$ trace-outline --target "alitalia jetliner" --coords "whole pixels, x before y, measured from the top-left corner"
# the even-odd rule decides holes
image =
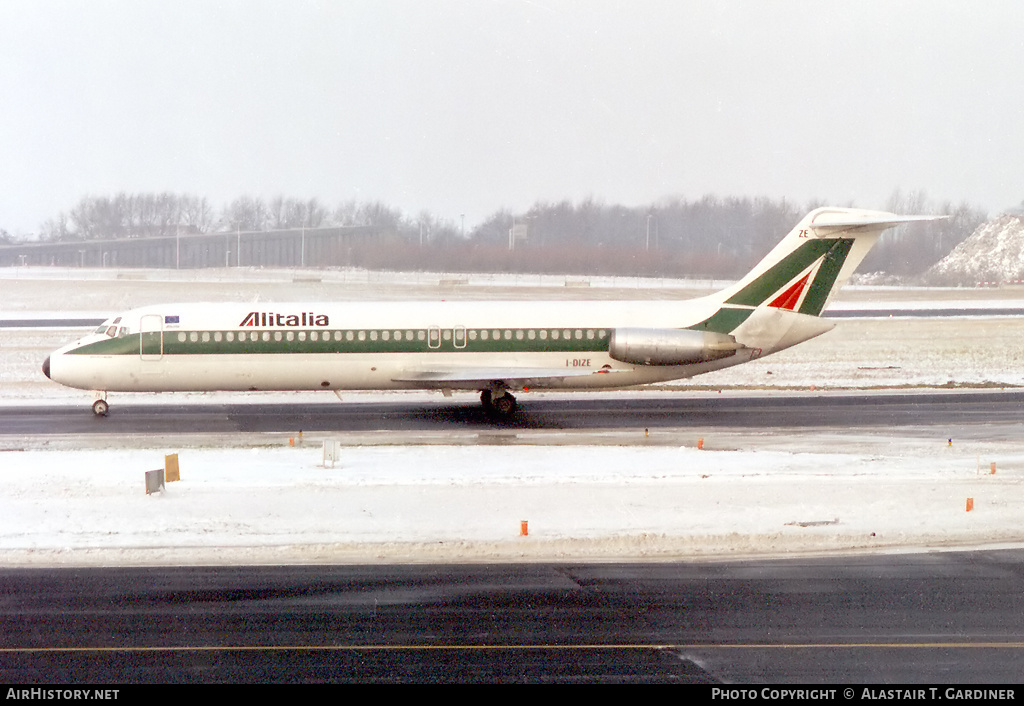
[[[819,317],[834,292],[843,285],[884,230],[905,222],[932,218],[846,208],[820,208],[808,214],[747,276],[719,293],[686,301],[451,302],[447,301],[243,304],[233,303],[171,304],[136,308],[109,319],[93,333],[52,353],[43,364],[43,373],[57,383],[95,392],[94,414],[108,414],[107,392],[152,391],[257,391],[433,389],[443,391],[479,391],[484,408],[500,417],[516,411],[515,392],[531,390],[609,389],[680,379],[752,361],[822,334],[835,325]]]

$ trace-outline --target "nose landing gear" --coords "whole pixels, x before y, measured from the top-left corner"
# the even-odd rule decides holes
[[[105,396],[98,396],[94,402],[92,408],[94,415],[101,417],[107,416],[109,409],[109,405],[105,399]]]

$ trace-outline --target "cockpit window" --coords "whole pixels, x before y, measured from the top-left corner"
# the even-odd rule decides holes
[[[121,327],[120,327],[117,334],[119,338],[124,337],[128,335],[129,331],[128,327],[124,326],[123,326]]]
[[[118,323],[119,325],[123,317],[119,316],[111,320],[105,322],[98,328],[94,332],[94,334],[104,334],[110,337],[126,336],[128,332],[127,327],[121,327],[121,328],[119,333]]]

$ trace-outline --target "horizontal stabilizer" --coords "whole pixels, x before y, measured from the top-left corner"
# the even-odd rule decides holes
[[[868,229],[873,230],[885,229],[907,223],[932,221],[948,218],[948,216],[932,216],[926,215],[900,216],[893,214],[863,212],[863,216],[859,217],[847,211],[839,212],[826,210],[818,214],[812,219],[810,226],[815,230],[826,229],[830,232],[837,230]]]

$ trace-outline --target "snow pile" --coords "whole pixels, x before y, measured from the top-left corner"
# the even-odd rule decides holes
[[[980,284],[1019,283],[1024,279],[1024,216],[1017,214],[1005,214],[980,226],[972,234],[943,259],[934,265],[925,275],[926,281],[940,284],[973,286]]]

